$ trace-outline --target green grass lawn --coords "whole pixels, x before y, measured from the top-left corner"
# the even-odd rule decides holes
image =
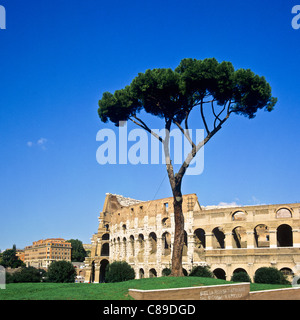
[[[173,278],[175,277],[162,277],[158,278],[151,278],[127,281],[126,282],[110,284],[86,284],[75,283],[67,284],[43,283],[25,283],[7,284],[5,290],[0,290],[0,300],[133,300],[128,293],[128,289],[140,289],[144,290],[172,288],[189,287],[205,285],[215,285],[233,283],[223,280],[209,278],[191,277]],[[250,289],[252,291],[272,289],[282,288],[291,286],[273,285],[251,284]]]

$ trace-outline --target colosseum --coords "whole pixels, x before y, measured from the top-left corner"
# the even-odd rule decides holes
[[[290,277],[300,274],[300,203],[277,205],[261,205],[237,207],[224,207],[212,206],[204,207],[199,204],[196,194],[183,195],[183,209],[185,220],[185,241],[183,253],[183,271],[187,275],[195,265],[209,265],[216,278],[230,280],[234,272],[246,271],[252,280],[255,272],[258,268],[265,266],[277,268]],[[85,261],[85,282],[105,282],[105,268],[110,262],[125,260],[134,268],[137,278],[162,276],[163,269],[171,266],[172,247],[174,231],[173,197],[150,201],[141,201],[112,194],[106,194],[103,210],[100,214],[98,232],[92,236],[92,246],[91,255]]]

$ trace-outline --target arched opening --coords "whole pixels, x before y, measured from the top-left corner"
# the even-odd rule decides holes
[[[138,239],[138,260],[139,262],[143,262],[144,260],[144,238],[143,234],[139,234]]]
[[[93,283],[95,280],[95,261],[92,261],[91,268],[90,281],[88,282]]]
[[[224,242],[225,236],[223,232],[221,227],[215,227],[212,232],[214,236],[213,239],[213,248],[216,249],[224,249],[225,247],[225,240]]]
[[[117,259],[121,258],[120,257],[121,249],[121,242],[119,236],[117,239]]]
[[[246,213],[242,211],[238,211],[234,213],[233,212],[232,219],[234,221],[245,221],[246,219]]]
[[[233,274],[240,273],[241,272],[246,273],[248,272],[244,269],[242,268],[238,268],[234,270],[233,273]]]
[[[292,229],[289,225],[285,224],[281,225],[277,228],[277,246],[280,247],[292,247],[293,245],[293,236]]]
[[[150,252],[148,253],[152,254],[155,254],[157,250],[157,237],[155,233],[153,232],[152,231],[149,235],[149,245],[150,249],[149,247]]]
[[[141,267],[139,270],[139,279],[143,279],[145,277],[144,272],[144,271]]]
[[[187,233],[188,232],[184,231],[184,241],[183,252],[183,256],[187,256],[188,248],[188,238]]]
[[[167,256],[171,254],[171,234],[167,232],[165,232],[164,234],[163,232],[162,239],[162,255]]]
[[[263,224],[256,226],[254,230],[254,235],[257,248],[270,247],[270,239],[269,230],[267,226]]]
[[[102,235],[102,240],[109,240],[109,235],[110,234],[106,233]]]
[[[166,217],[162,219],[162,227],[165,228],[170,228],[171,226],[170,219],[167,217]]]
[[[233,240],[233,248],[247,248],[247,238],[246,229],[240,226],[239,226],[235,228],[234,228],[232,232]]]
[[[155,269],[153,268],[149,270],[149,276],[150,278],[157,277],[157,273]]]
[[[126,260],[127,256],[127,241],[125,237],[123,239],[123,259]]]
[[[295,275],[292,269],[288,268],[284,268],[280,269],[280,270],[286,278],[288,281],[292,282]]]
[[[220,268],[218,268],[213,271],[214,276],[218,279],[226,280],[226,274],[224,270]]]
[[[99,281],[100,283],[104,283],[105,282],[105,278],[106,268],[109,263],[108,260],[104,259],[100,262],[100,276]]]
[[[276,218],[280,219],[281,218],[292,218],[292,214],[290,210],[286,208],[282,208],[278,210],[277,210],[276,214]]]
[[[138,239],[139,244],[141,249],[145,248],[144,247],[144,238],[143,234],[139,234]]]
[[[204,248],[206,247],[205,236],[205,231],[203,229],[199,228],[194,231],[195,246],[195,250]]]
[[[102,243],[101,252],[101,256],[109,256],[109,243],[104,243],[103,245]]]
[[[130,243],[131,254],[133,257],[135,253],[134,248],[135,250],[134,245],[134,237],[132,234],[129,239]]]

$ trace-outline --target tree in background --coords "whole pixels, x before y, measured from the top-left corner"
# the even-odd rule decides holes
[[[144,73],[139,73],[132,83],[123,89],[115,91],[114,94],[105,91],[99,103],[98,113],[101,121],[106,122],[110,121],[118,127],[120,121],[131,121],[151,134],[162,143],[165,155],[166,168],[173,195],[173,199],[175,226],[172,261],[172,276],[183,276],[182,267],[182,255],[184,243],[184,218],[182,210],[182,193],[181,189],[183,178],[192,161],[201,148],[208,143],[229,119],[233,114],[242,115],[250,119],[254,118],[258,110],[264,109],[271,112],[278,100],[271,95],[271,88],[264,77],[256,75],[250,70],[241,69],[235,70],[231,62],[219,63],[215,58],[203,59],[205,60],[183,59],[175,70],[170,69],[158,69],[148,70]],[[190,144],[190,152],[176,174],[170,156],[170,131],[172,126],[177,127]],[[190,115],[195,118],[194,110],[198,110],[197,115],[206,133],[203,141],[195,142],[190,135],[189,126]],[[141,119],[142,111],[162,119],[165,131],[165,137],[158,136],[145,121]]]
[[[16,268],[25,266],[25,263],[19,259],[20,258],[16,256],[16,245],[13,245],[13,249],[8,249],[4,251],[1,255],[0,264],[1,265],[6,268]]]
[[[62,260],[63,261],[53,261],[50,265],[48,269],[47,276],[47,281],[51,282],[60,283],[71,283],[75,282],[76,275],[76,271],[74,266],[73,266],[71,262],[66,261]]]
[[[67,242],[70,242],[72,247],[71,252],[71,261],[74,262],[82,262],[84,261],[86,256],[87,256],[87,252],[85,250],[81,241],[77,239],[69,239],[71,240],[67,240]]]

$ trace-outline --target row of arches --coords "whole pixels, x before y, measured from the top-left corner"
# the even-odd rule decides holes
[[[275,210],[272,214],[275,219],[288,219],[293,218],[293,211],[291,208],[285,207],[280,207]],[[247,211],[241,210],[242,209],[230,213],[229,217],[231,221],[247,221],[248,214]],[[167,228],[171,227],[171,220],[169,215],[163,217],[161,221],[161,225],[165,228]],[[129,226],[122,224],[121,228],[117,222],[117,229],[123,230],[123,231],[127,230],[128,226],[130,228],[134,228],[133,223],[134,225],[134,221],[132,218]],[[144,223],[144,219],[139,219],[139,223],[142,227]],[[152,223],[157,224],[156,220],[152,220]],[[164,213],[168,213],[168,210],[165,210]],[[105,225],[108,231],[109,226]],[[267,215],[268,211],[266,211]]]
[[[231,280],[229,279],[228,279],[227,275],[224,269],[220,268],[217,268],[213,270],[213,275],[218,279],[227,280]],[[287,267],[283,267],[285,268],[281,268],[280,271],[285,275],[289,277],[295,276],[293,270]],[[248,272],[243,268],[236,268],[233,272],[232,274],[234,274],[238,273],[243,272],[248,274]]]
[[[225,249],[225,243],[231,235],[231,243],[233,248],[247,248],[248,240],[247,231],[243,226],[238,226],[233,229],[231,234],[226,235],[221,227],[217,227],[212,230],[211,237],[212,235],[211,243],[212,249]],[[115,255],[120,256],[123,250],[122,254],[125,258],[129,253],[132,256],[139,252],[145,253],[145,238],[143,234],[140,234],[135,238],[132,234],[127,241],[126,237],[113,239],[111,243],[113,247]],[[282,223],[276,230],[276,247],[293,247],[293,234],[291,226]],[[261,224],[254,228],[253,233],[255,247],[260,248],[265,248],[270,247],[270,232],[268,226]],[[207,236],[204,229],[199,228],[194,231],[195,249],[197,251],[207,248],[206,243]],[[162,256],[169,256],[171,253],[171,234],[165,231],[162,235],[160,244]],[[148,250],[147,254],[152,255],[157,253],[158,241],[156,233],[152,232],[148,235]],[[100,254],[102,256],[109,256],[110,250],[108,241],[102,244]],[[184,233],[184,243],[183,256],[187,255],[188,245],[188,237],[186,231]],[[104,234],[101,240],[108,240],[110,235]]]
[[[276,234],[276,247],[293,247],[293,232],[292,227],[286,224],[281,224],[283,225],[278,226],[275,232]],[[270,231],[268,226],[264,224],[260,224],[255,227],[250,235],[253,234],[255,247],[260,248],[266,247],[270,247]],[[241,226],[237,226],[228,234],[232,236],[232,248],[247,248],[248,232],[245,227]],[[213,229],[211,234],[212,238],[212,242],[211,244],[213,249],[225,249],[225,242],[228,235],[226,235],[222,227],[217,227]],[[206,248],[207,242],[207,237],[206,233],[204,229],[199,228],[194,231],[195,243],[195,249]]]
[[[237,226],[228,234],[225,233],[222,227],[215,227],[210,234],[206,234],[205,229],[199,228],[194,231],[194,247],[195,251],[207,248],[207,236],[211,236],[209,248],[216,249],[225,249],[229,239],[233,249],[234,248],[247,248],[249,238],[247,229],[242,226]],[[123,256],[132,255],[145,250],[145,238],[143,234],[139,234],[137,237],[131,235],[127,241],[127,237],[122,238],[118,237],[111,240],[111,245],[113,246],[115,255],[119,255],[123,249]],[[164,232],[159,240],[155,232],[154,231],[148,235],[148,255],[155,254],[159,245],[161,249],[161,256],[167,256],[171,254],[171,234],[168,232]],[[270,231],[268,226],[264,224],[258,224],[250,234],[255,247],[258,248],[265,248],[270,247]],[[292,227],[286,224],[282,224],[276,228],[276,247],[293,247],[293,232]],[[102,243],[101,256],[109,256],[109,242]],[[184,243],[183,256],[187,255],[188,245],[188,236],[186,231],[184,231]],[[104,239],[108,240],[107,235]]]
[[[277,219],[288,219],[293,217],[292,212],[292,210],[286,207],[282,207],[277,209],[276,208],[274,217]],[[231,215],[231,220],[234,221],[246,221],[247,219],[247,212],[245,211],[240,210],[235,212]]]

